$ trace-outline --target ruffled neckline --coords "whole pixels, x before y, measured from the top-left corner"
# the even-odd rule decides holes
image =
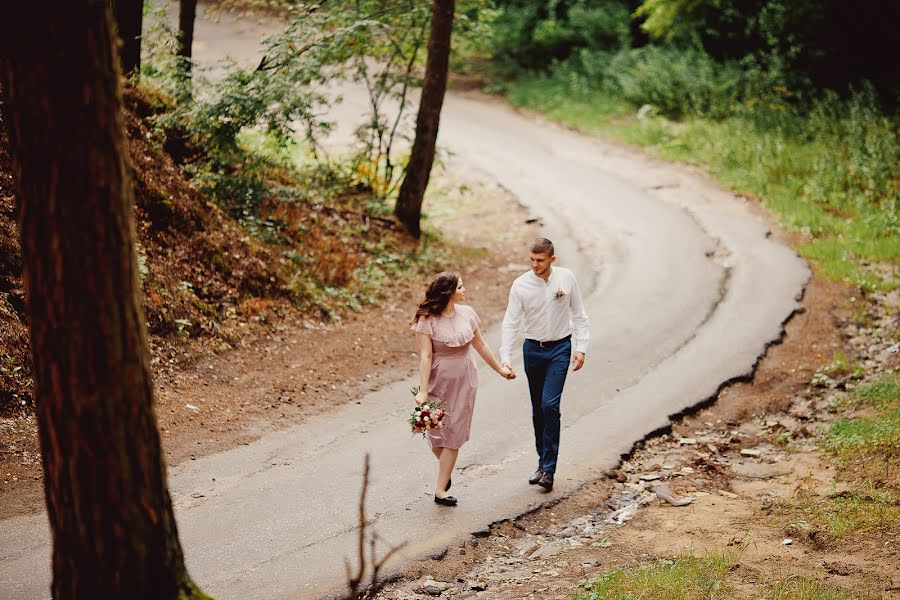
[[[453,316],[447,316],[431,317],[434,319],[432,339],[451,347],[460,347],[470,343],[474,336],[474,329],[468,319],[463,318],[458,309]]]
[[[415,332],[428,334],[433,340],[449,347],[459,347],[467,345],[474,339],[475,333],[479,320],[474,310],[465,305],[457,305],[454,314],[450,316],[430,316],[424,319],[420,319],[412,328]]]

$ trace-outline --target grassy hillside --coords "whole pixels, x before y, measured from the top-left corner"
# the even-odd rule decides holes
[[[867,95],[859,95],[846,102],[825,95],[808,114],[795,113],[786,102],[741,106],[722,119],[697,116],[672,118],[660,115],[653,104],[642,108],[620,96],[589,86],[583,76],[556,74],[524,76],[509,85],[508,98],[513,105],[541,111],[550,118],[591,133],[596,133],[648,148],[661,156],[706,167],[724,186],[757,198],[779,219],[783,227],[800,235],[799,249],[824,275],[870,291],[896,289],[900,283],[900,170],[897,120],[882,114]]]

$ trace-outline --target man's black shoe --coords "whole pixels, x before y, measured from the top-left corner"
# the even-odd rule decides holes
[[[529,478],[528,483],[532,485],[539,483],[539,482],[541,478],[544,474],[544,472],[539,469]]]
[[[548,492],[552,490],[554,482],[554,475],[551,473],[543,473],[539,480],[537,484],[543,488]]]
[[[442,498],[435,495],[434,498],[434,502],[446,506],[457,506],[457,499],[452,496],[446,496]]]

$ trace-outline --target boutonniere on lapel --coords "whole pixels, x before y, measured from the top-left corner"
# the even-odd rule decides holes
[[[562,288],[559,288],[554,294],[554,300],[559,300],[563,298],[566,294]]]

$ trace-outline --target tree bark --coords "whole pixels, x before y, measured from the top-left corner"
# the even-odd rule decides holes
[[[179,66],[181,77],[179,95],[184,99],[190,99],[192,95],[192,48],[196,15],[197,0],[180,0],[179,17],[179,33],[178,48]]]
[[[138,74],[140,69],[143,4],[143,0],[112,0],[115,21],[117,34],[122,43],[119,49],[122,71],[127,76]]]
[[[132,186],[129,174],[118,61],[109,0],[70,0],[65,3],[5,3],[0,10],[0,79],[16,186],[27,311],[29,317],[46,501],[52,536],[53,598],[58,599],[147,599],[204,598],[187,574],[167,486],[154,410],[146,327],[138,280]]]
[[[416,124],[415,137],[403,182],[400,189],[394,213],[404,224],[410,233],[417,238],[421,235],[420,222],[422,204],[433,164],[442,106],[447,84],[448,72],[455,4],[455,0],[434,0],[432,17],[427,49],[427,57],[425,74]]]

